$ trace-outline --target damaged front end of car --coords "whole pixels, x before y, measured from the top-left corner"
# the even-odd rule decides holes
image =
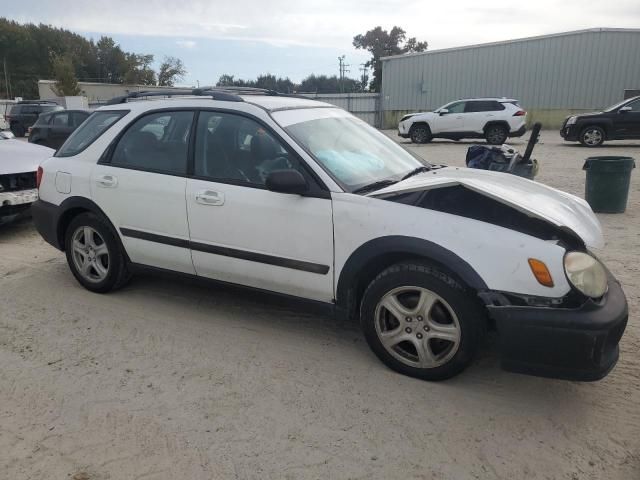
[[[27,213],[32,203],[37,200],[38,196],[36,185],[36,172],[23,172],[0,175],[0,224],[9,222]]]
[[[507,370],[549,377],[586,381],[602,379],[615,366],[619,355],[618,345],[627,324],[628,310],[626,298],[619,283],[590,250],[604,246],[601,227],[595,215],[582,199],[537,183],[507,175],[446,167],[419,176],[376,192],[372,196],[390,201],[450,214],[505,228],[543,241],[565,250],[563,270],[569,290],[562,296],[545,296],[498,290],[477,291],[485,306],[492,324],[499,333],[502,366]],[[497,236],[495,242],[504,241]]]

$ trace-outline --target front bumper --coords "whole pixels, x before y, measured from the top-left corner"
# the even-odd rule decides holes
[[[563,139],[567,141],[578,141],[579,137],[579,133],[575,123],[569,126],[563,125],[560,131],[560,134]]]
[[[581,307],[572,309],[522,306],[488,306],[489,313],[495,321],[499,333],[503,368],[516,372],[549,377],[583,381],[596,381],[607,375],[615,365],[619,356],[619,342],[626,327],[628,316],[627,301],[620,285],[614,278],[610,276],[608,293],[598,302],[589,299]]]
[[[0,219],[11,219],[23,213],[28,210],[30,205],[38,199],[38,193],[37,189],[24,190],[7,192],[0,192]]]

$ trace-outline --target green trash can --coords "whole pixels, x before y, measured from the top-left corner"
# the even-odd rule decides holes
[[[630,157],[604,156],[586,158],[583,168],[586,172],[585,197],[594,212],[603,213],[623,213],[626,208],[630,183],[631,172],[635,165],[634,159]]]

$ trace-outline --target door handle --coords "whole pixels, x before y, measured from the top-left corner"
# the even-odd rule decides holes
[[[96,182],[98,186],[106,188],[113,188],[117,186],[117,178],[111,175],[102,175],[96,179]]]
[[[224,204],[225,198],[223,193],[213,191],[209,190],[203,190],[205,191],[200,191],[195,194],[195,198],[196,202],[204,205],[213,206],[220,206]]]

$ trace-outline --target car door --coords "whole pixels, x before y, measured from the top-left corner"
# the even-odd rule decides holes
[[[279,137],[257,120],[236,114],[201,110],[197,123],[194,153],[193,177],[187,181],[187,206],[193,262],[198,275],[223,281],[316,300],[330,302],[333,298],[333,239],[332,206],[329,193],[321,190],[303,162]],[[271,191],[266,188],[265,180],[271,170],[294,169],[303,174],[311,187],[309,195],[288,194]]]
[[[438,132],[461,132],[465,130],[464,123],[466,101],[452,103],[443,108],[448,111],[445,113],[440,113],[439,117],[435,120],[438,127]]]
[[[619,109],[614,118],[614,129],[616,132],[616,136],[620,138],[640,138],[640,100],[635,101],[627,104],[622,108],[627,107],[631,110],[624,110]]]
[[[48,146],[57,150],[64,142],[74,129],[73,124],[73,118],[71,112],[65,111],[52,114],[49,124]]]
[[[465,131],[482,133],[485,126],[490,121],[498,119],[499,115],[499,112],[506,108],[498,102],[489,100],[475,100],[473,101],[467,101],[466,104],[464,118]]]
[[[92,197],[118,230],[129,258],[135,263],[181,272],[195,274],[189,247],[189,235],[185,199],[187,162],[192,123],[195,114],[193,110],[162,111],[143,114],[132,122],[116,140],[103,160],[99,161],[92,173]]]

